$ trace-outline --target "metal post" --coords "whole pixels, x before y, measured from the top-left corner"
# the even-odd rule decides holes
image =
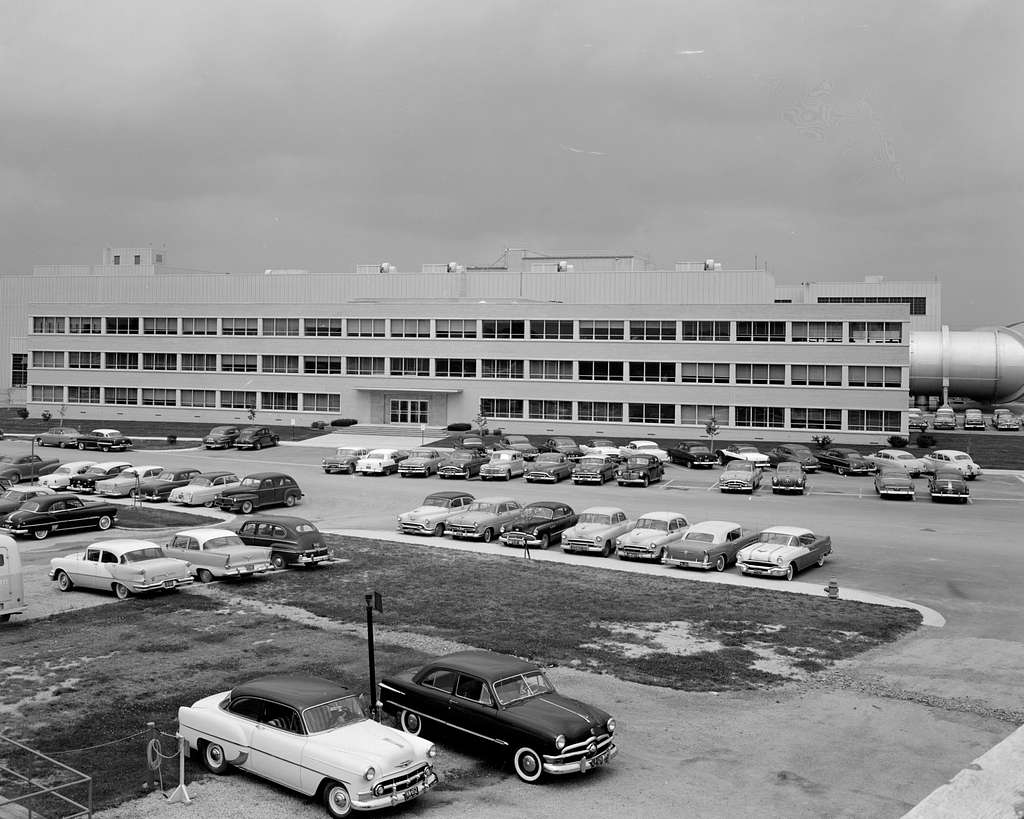
[[[367,629],[368,649],[370,684],[371,717],[375,720],[379,721],[379,716],[376,703],[377,697],[375,674],[374,640],[373,633],[373,606],[374,596],[372,592],[365,594]]]
[[[148,732],[147,749],[149,748],[151,743],[155,742],[158,738],[155,723],[151,721],[146,723]],[[147,765],[147,774],[146,791],[152,791],[156,784],[155,773],[154,769]]]

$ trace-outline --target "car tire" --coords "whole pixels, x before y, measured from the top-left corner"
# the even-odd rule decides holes
[[[482,537],[482,541],[485,543],[490,543],[493,539],[494,535],[494,531],[491,527],[484,530]]]
[[[111,516],[105,515],[101,516],[97,522],[97,527],[101,530],[105,531],[111,528],[113,522]]]
[[[297,499],[294,494],[287,494],[284,499],[284,505],[287,507],[293,507],[295,504]]]
[[[648,476],[644,474],[642,481],[642,486],[646,489],[649,485],[650,481]]]
[[[795,573],[794,565],[792,562],[787,565],[786,570],[785,579],[788,581],[792,581],[794,577]]]
[[[720,554],[717,558],[714,567],[715,571],[722,572],[726,569],[728,560],[724,554]]]
[[[351,815],[353,809],[351,798],[346,787],[341,783],[330,781],[324,786],[323,797],[324,803],[327,813],[335,819],[342,819]]]
[[[819,568],[824,566],[826,554],[822,553],[819,557],[817,561],[817,565]]]
[[[44,527],[36,528],[32,533],[33,537],[37,540],[42,540],[46,539],[50,535],[50,531],[49,527]]]
[[[226,773],[229,767],[223,747],[218,744],[210,742],[205,742],[201,748],[201,755],[203,763],[207,770],[214,774],[221,775]]]
[[[541,535],[540,541],[539,548],[543,550],[547,550],[550,545],[550,538],[548,534]]]
[[[847,474],[847,469],[844,467],[837,467],[837,475],[845,477]]]
[[[85,444],[82,442],[77,442],[77,447],[80,451],[84,451],[86,448]]]
[[[402,711],[399,719],[399,723],[403,731],[411,735],[420,736],[423,731],[423,723],[420,716],[410,711]]]
[[[131,596],[131,592],[128,587],[121,583],[114,583],[113,590],[118,600],[126,600]]]
[[[659,553],[652,558],[652,562],[656,564],[660,564],[664,562],[664,559],[666,555],[666,552],[664,548],[660,548]]]
[[[63,571],[59,571],[57,574],[55,579],[57,584],[58,589],[62,592],[69,592],[74,588],[74,584],[69,575]]]
[[[253,449],[255,450],[259,450],[262,448],[262,444],[258,441],[255,441],[253,445]]]
[[[252,513],[254,508],[252,502],[248,500],[241,502],[240,507],[240,513],[248,515]]]
[[[529,747],[522,747],[516,751],[513,757],[513,766],[516,774],[522,781],[532,784],[537,783],[543,775],[543,768],[541,759],[538,753]]]
[[[607,540],[602,544],[601,557],[608,558],[611,554],[613,550],[612,542]]]
[[[43,442],[41,438],[37,437],[34,442],[36,446],[40,447],[44,446]]]
[[[271,556],[271,562],[275,569],[283,569],[287,566],[287,562],[282,554],[274,552]]]
[[[200,583],[210,583],[215,579],[213,574],[209,570],[204,568],[198,570],[196,576]]]
[[[202,505],[207,508],[211,508],[214,506],[214,502],[211,498],[211,500],[204,501]]]
[[[443,537],[445,532],[445,528],[443,523],[439,523],[433,528],[432,535],[435,537]]]

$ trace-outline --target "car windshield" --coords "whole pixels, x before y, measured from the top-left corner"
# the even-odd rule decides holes
[[[205,541],[204,545],[204,549],[209,550],[233,546],[245,546],[244,542],[236,535],[226,535],[211,538]]]
[[[392,453],[391,450],[383,449],[378,449],[369,452],[365,457],[369,459],[385,459],[390,458]]]
[[[793,545],[796,539],[793,535],[775,532],[762,532],[759,537],[759,542],[763,544],[780,545]]]
[[[668,527],[668,521],[654,518],[641,518],[637,521],[636,528],[641,529],[646,529],[662,531],[667,531]]]
[[[789,462],[784,462],[779,464],[777,471],[780,473],[788,473],[790,472],[796,474],[802,472],[802,468],[800,464]]]
[[[584,457],[579,462],[579,466],[584,467],[599,467],[604,465],[605,461],[604,457]]]
[[[436,451],[428,449],[415,449],[410,452],[410,458],[433,458],[437,456]]]
[[[95,466],[88,468],[84,474],[87,475],[103,475],[107,474],[107,467],[99,466]]]
[[[562,461],[563,456],[559,453],[542,453],[537,458],[537,463],[558,463]]]
[[[74,468],[68,465],[62,465],[55,470],[53,474],[71,474],[74,472]]]
[[[742,461],[732,461],[727,464],[725,471],[738,471],[753,472],[753,466],[750,462]]]
[[[219,426],[211,429],[210,435],[216,435],[227,434],[235,431],[234,428],[226,426]]]
[[[536,670],[497,681],[494,686],[495,694],[500,704],[506,705],[546,693],[553,693],[555,689],[540,670]]]
[[[33,500],[31,500],[23,503],[19,511],[23,511],[34,512],[40,511],[40,506],[38,502]]]
[[[356,695],[351,695],[303,710],[303,717],[306,727],[307,733],[314,734],[338,728],[368,719],[361,703]]]
[[[0,494],[0,498],[5,500],[20,501],[32,496],[36,493],[31,490],[9,489]]]
[[[176,479],[176,475],[173,471],[167,470],[163,470],[157,477],[158,480],[163,480],[172,481]]]
[[[450,498],[438,495],[430,495],[425,498],[422,505],[427,506],[443,508],[450,508],[452,503],[452,498]]]
[[[711,533],[691,531],[684,536],[684,540],[710,543],[714,541],[714,537]]]
[[[467,450],[454,451],[450,458],[452,461],[468,461],[476,458],[477,457],[474,453]]]
[[[611,440],[598,439],[591,442],[591,446],[596,448],[599,447],[613,447],[615,446]]]
[[[912,460],[915,458],[912,454],[904,452],[892,453],[892,458],[896,460]]]
[[[132,563],[163,558],[162,550],[158,547],[150,547],[142,548],[127,552],[122,557],[122,562],[127,563]]]
[[[496,504],[488,502],[474,501],[467,509],[468,512],[496,512]]]
[[[564,437],[560,438],[553,438],[552,441],[553,445],[558,446],[567,446],[571,447],[576,445],[574,440],[571,438]]]
[[[506,439],[509,443],[518,444],[530,444],[529,439],[524,435],[507,435]]]
[[[553,518],[554,514],[551,508],[539,506],[531,506],[523,511],[528,515],[533,518],[544,520],[549,520]]]
[[[790,445],[788,448],[790,453],[800,455],[811,455],[810,451],[807,447],[796,445]]]
[[[213,485],[211,478],[199,476],[192,479],[189,485],[194,486],[209,486]]]
[[[347,447],[349,448],[339,448],[336,452],[336,457],[361,457],[365,454],[365,450],[357,448]]]
[[[584,513],[579,516],[579,523],[584,524],[610,524],[611,520],[609,515],[597,513]]]
[[[627,462],[627,466],[633,467],[646,466],[649,462],[646,457],[630,457]]]
[[[241,481],[240,485],[243,487],[255,488],[260,486],[261,479],[257,478],[247,477]]]
[[[960,461],[967,461],[971,460],[970,456],[966,454],[959,454],[954,456],[953,460]]]
[[[756,447],[750,446],[742,446],[736,448],[736,451],[742,453],[751,453],[756,454],[760,452]]]

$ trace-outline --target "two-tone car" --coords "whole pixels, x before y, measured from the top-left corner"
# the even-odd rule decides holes
[[[263,516],[245,520],[235,532],[246,545],[270,549],[270,562],[274,567],[280,569],[290,566],[313,568],[329,560],[331,556],[322,532],[311,522],[305,519],[291,516]]]
[[[873,481],[876,494],[882,498],[903,498],[914,501],[916,490],[913,478],[904,470],[897,467],[881,467],[875,475]]]
[[[949,449],[932,451],[923,458],[926,465],[926,472],[931,473],[949,469],[957,471],[967,480],[973,480],[982,475],[982,469],[967,452]]]
[[[238,486],[241,480],[235,473],[226,471],[214,471],[197,474],[185,485],[172,489],[168,497],[169,503],[190,506],[201,505],[207,507],[214,506],[216,498],[225,492]]]
[[[398,531],[408,534],[419,534],[440,537],[445,534],[445,524],[448,519],[464,510],[475,500],[474,496],[465,492],[445,491],[429,494],[417,508],[398,515],[397,525]]]
[[[769,465],[776,467],[783,463],[798,463],[803,471],[810,473],[817,472],[820,466],[819,460],[807,446],[800,444],[781,444],[768,451]]]
[[[394,808],[421,796],[439,782],[431,764],[437,752],[433,743],[372,720],[357,693],[331,681],[305,674],[294,673],[264,676],[201,699],[178,710],[178,733],[211,773],[221,775],[236,767],[323,802],[327,813],[335,819],[350,816],[351,812]]]
[[[596,484],[601,485],[610,480],[614,480],[618,471],[619,461],[617,456],[610,456],[592,453],[588,453],[575,463],[572,469],[571,477],[573,484]]]
[[[718,465],[718,460],[707,445],[694,441],[678,441],[666,449],[672,463],[682,465],[692,469],[710,468]]]
[[[303,493],[293,477],[284,473],[274,472],[261,472],[245,476],[236,487],[223,490],[214,500],[214,506],[222,510],[250,514],[257,508],[281,505],[292,507],[301,500]]]
[[[620,536],[617,540],[615,549],[620,560],[648,560],[659,564],[667,553],[669,545],[683,538],[689,527],[688,518],[681,513],[670,511],[655,511],[645,513],[638,518],[632,529]]]
[[[238,426],[230,425],[220,425],[212,428],[202,440],[203,445],[205,449],[226,449],[233,446],[241,431]]]
[[[97,482],[114,477],[132,466],[131,462],[119,461],[111,461],[109,462],[98,462],[84,471],[70,477],[66,488],[70,491],[82,494],[93,494]]]
[[[807,487],[807,480],[805,470],[799,462],[791,461],[784,461],[779,463],[771,479],[772,494],[796,494],[803,495]]]
[[[142,481],[138,490],[138,495],[141,500],[149,502],[164,502],[168,500],[171,493],[174,489],[188,485],[192,479],[201,474],[201,470],[194,467],[187,468],[164,469],[157,475]]]
[[[624,460],[638,454],[651,455],[657,457],[663,464],[670,462],[670,457],[668,452],[654,441],[648,440],[632,440],[619,448],[620,457]]]
[[[132,448],[133,444],[132,439],[113,428],[97,428],[85,433],[81,433],[77,436],[75,445],[79,450],[96,449],[103,452],[120,451],[125,451]]]
[[[160,465],[145,464],[129,467],[110,477],[95,482],[94,491],[96,495],[107,497],[136,497],[143,481],[155,477],[163,472],[164,467]]]
[[[822,468],[830,470],[841,476],[854,475],[866,475],[873,474],[877,469],[877,465],[873,462],[868,460],[858,450],[848,447],[834,447],[821,451],[817,456]]]
[[[244,543],[234,531],[218,528],[195,528],[176,532],[162,549],[165,556],[187,561],[193,574],[200,582],[207,583],[215,579],[248,577],[270,571],[273,567],[270,558],[271,553],[269,548],[250,546]]]
[[[664,474],[664,462],[654,453],[638,453],[629,456],[620,465],[616,474],[616,481],[619,486],[638,485],[646,487],[653,482],[660,481]]]
[[[754,445],[742,443],[725,444],[715,452],[720,464],[726,465],[734,461],[745,461],[753,464],[761,469],[768,469],[771,465],[769,456],[761,451]]]
[[[609,439],[591,439],[581,443],[580,447],[585,456],[592,455],[598,455],[610,458],[617,462],[621,460],[620,445]]]
[[[60,465],[60,461],[55,458],[43,458],[30,452],[30,454],[0,455],[0,477],[8,480],[15,484],[24,480],[36,479],[54,472]]]
[[[48,446],[74,448],[77,446],[78,437],[80,433],[78,429],[73,427],[57,426],[36,435],[35,440],[35,446]]]
[[[1008,409],[1000,408],[994,411],[991,421],[992,427],[999,431],[1019,431],[1021,428],[1021,418]]]
[[[734,459],[727,462],[716,483],[722,493],[743,492],[750,494],[759,489],[762,478],[762,470],[755,462],[738,459]]]
[[[908,430],[922,432],[927,431],[928,427],[928,421],[919,408],[911,408],[908,412]]]
[[[617,754],[614,719],[602,709],[559,694],[542,669],[530,661],[486,651],[470,650],[436,658],[422,667],[382,678],[379,697],[385,711],[395,717],[403,730],[414,735],[435,728],[452,732],[460,749],[501,753],[511,761],[516,774],[523,782],[536,783],[544,777],[586,772],[609,763]]]
[[[119,507],[108,502],[84,501],[72,493],[58,492],[50,495],[41,495],[24,502],[19,508],[0,519],[0,531],[17,536],[31,536],[39,540],[45,539],[51,534],[62,534],[69,531],[94,528],[106,531],[115,523]]]
[[[85,473],[91,467],[95,465],[94,461],[83,460],[63,463],[54,471],[46,475],[39,477],[37,482],[42,485],[55,490],[61,490],[67,488],[73,476]]]
[[[326,474],[355,474],[356,466],[359,461],[367,456],[370,450],[366,447],[344,446],[337,448],[335,454],[324,457],[321,462],[323,470]]]
[[[51,558],[48,578],[56,582],[60,591],[67,592],[77,587],[112,591],[120,601],[134,595],[173,590],[191,584],[193,580],[190,564],[184,560],[166,557],[158,544],[147,540],[119,539],[99,542],[88,546],[85,551]]]
[[[499,527],[499,540],[503,545],[525,549],[538,548],[545,550],[552,544],[561,540],[563,532],[577,523],[578,517],[570,506],[564,503],[555,501],[535,501],[524,506],[514,520]]]
[[[372,449],[363,457],[356,462],[355,473],[366,476],[394,474],[398,472],[400,463],[409,456],[409,450],[385,447]]]
[[[864,455],[865,460],[872,462],[879,470],[886,469],[897,469],[903,471],[911,477],[918,477],[928,471],[928,465],[924,459],[916,456],[905,450],[888,448],[880,450]]]
[[[491,542],[498,534],[502,525],[510,523],[517,518],[522,507],[520,503],[514,499],[506,497],[489,497],[475,500],[461,512],[451,516],[445,522],[445,534],[457,539],[479,539],[486,543]]]
[[[970,499],[970,490],[965,478],[960,471],[953,469],[939,469],[929,477],[928,488],[929,496],[933,502],[944,502],[949,501],[961,503],[968,503]]]
[[[669,544],[664,563],[682,568],[690,568],[723,572],[729,566],[735,564],[738,551],[749,541],[753,533],[746,530],[738,523],[719,520],[710,520],[693,524],[684,534],[682,538]]]
[[[0,519],[21,507],[23,503],[37,496],[54,494],[55,490],[39,485],[23,487],[13,486],[0,492]]]
[[[529,464],[524,474],[524,480],[528,483],[556,483],[569,478],[573,475],[575,466],[578,466],[579,462],[574,463],[565,454],[554,452],[540,453],[533,462]]]
[[[480,468],[479,476],[482,481],[489,480],[501,480],[508,481],[515,477],[523,476],[526,471],[526,463],[521,452],[514,450],[493,450],[490,456],[490,460]]]
[[[407,457],[398,464],[398,473],[402,478],[413,477],[427,477],[436,473],[440,463],[444,460],[444,456],[438,449],[421,447],[410,450]]]
[[[789,526],[775,526],[761,531],[737,553],[737,565],[743,574],[784,578],[791,581],[796,572],[816,565],[821,567],[832,550],[830,536],[820,536],[805,528]]]
[[[596,506],[587,508],[580,513],[576,524],[562,533],[562,550],[571,553],[595,553],[607,558],[614,552],[618,538],[633,528],[637,521],[629,519],[624,510],[617,507]]]
[[[567,456],[569,459],[574,461],[583,456],[584,452],[574,438],[566,436],[556,436],[545,440],[538,448],[540,452],[558,452]]]
[[[481,468],[490,461],[489,456],[476,449],[456,449],[442,461],[438,468],[438,477],[444,479],[463,479],[468,480],[475,476],[479,476]]]
[[[523,456],[526,461],[533,461],[539,453],[538,449],[530,440],[526,435],[518,434],[507,434],[499,439],[495,446],[496,449],[509,449],[519,451]]]

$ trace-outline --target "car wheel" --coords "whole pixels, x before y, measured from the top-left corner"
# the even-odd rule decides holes
[[[207,742],[203,747],[201,752],[203,764],[210,772],[218,775],[226,773],[229,767],[223,748],[219,744]]]
[[[653,557],[652,560],[654,563],[659,564],[663,562],[665,557],[665,549],[663,548],[659,550],[658,554]]]
[[[211,508],[214,506],[214,502],[211,498],[211,500],[204,501],[202,505],[207,508]]]
[[[35,539],[39,540],[43,540],[47,538],[50,533],[50,529],[47,527],[42,527],[35,529],[32,533]]]
[[[212,573],[207,569],[199,569],[197,572],[197,579],[202,583],[209,583],[213,581],[214,577]]]
[[[723,572],[726,568],[727,564],[727,560],[725,554],[720,554],[717,558],[713,568],[718,572]]]
[[[645,488],[649,486],[650,481],[648,476],[644,474],[642,481],[642,486]]]
[[[513,758],[513,763],[516,774],[522,781],[533,784],[539,781],[543,773],[541,758],[532,748],[524,747],[516,751]]]
[[[837,474],[840,476],[844,476],[844,478],[847,474],[847,469],[844,467],[837,467]]]
[[[63,571],[59,571],[56,577],[57,586],[60,591],[65,592],[71,591],[75,586],[67,573]]]
[[[45,446],[44,445],[42,439],[37,437],[35,440],[35,445],[39,447]]]
[[[422,719],[417,714],[407,711],[403,711],[400,716],[400,725],[403,731],[412,735],[420,736],[423,729]]]
[[[819,557],[817,561],[817,565],[819,568],[824,566],[825,560],[825,555],[823,552]]]
[[[602,547],[601,556],[605,558],[609,557],[612,551],[612,545],[611,541],[605,541]]]
[[[82,442],[78,442],[76,447],[80,450],[84,451],[86,448],[85,444]]]
[[[279,553],[272,553],[271,560],[272,565],[277,569],[283,569],[287,566],[287,562],[284,557],[284,556]]]
[[[541,535],[539,548],[543,550],[547,550],[550,545],[550,538],[548,534]]]
[[[347,469],[347,474],[351,475],[355,473],[355,466],[354,464],[350,464]]]
[[[483,531],[482,539],[484,543],[488,543],[493,540],[494,532],[492,528],[488,528]]]
[[[247,499],[240,504],[240,511],[244,514],[251,514],[253,510],[253,503]]]
[[[791,561],[791,563],[787,565],[786,570],[785,579],[788,581],[792,581],[795,573],[794,565]]]
[[[262,445],[259,441],[255,441],[253,445],[253,449],[258,450],[262,449]]]
[[[353,809],[351,799],[345,786],[336,782],[328,782],[324,789],[324,803],[328,814],[336,819],[347,817],[351,814]]]
[[[110,516],[105,515],[101,516],[97,522],[97,527],[101,530],[108,530],[111,526],[113,521]]]
[[[443,537],[444,535],[445,528],[443,523],[438,523],[434,528],[432,533],[434,537]]]
[[[284,500],[284,504],[286,507],[290,507],[294,506],[296,502],[296,497],[292,494],[288,494]]]
[[[113,590],[118,600],[127,600],[131,595],[130,590],[124,584],[118,583],[114,583]]]

